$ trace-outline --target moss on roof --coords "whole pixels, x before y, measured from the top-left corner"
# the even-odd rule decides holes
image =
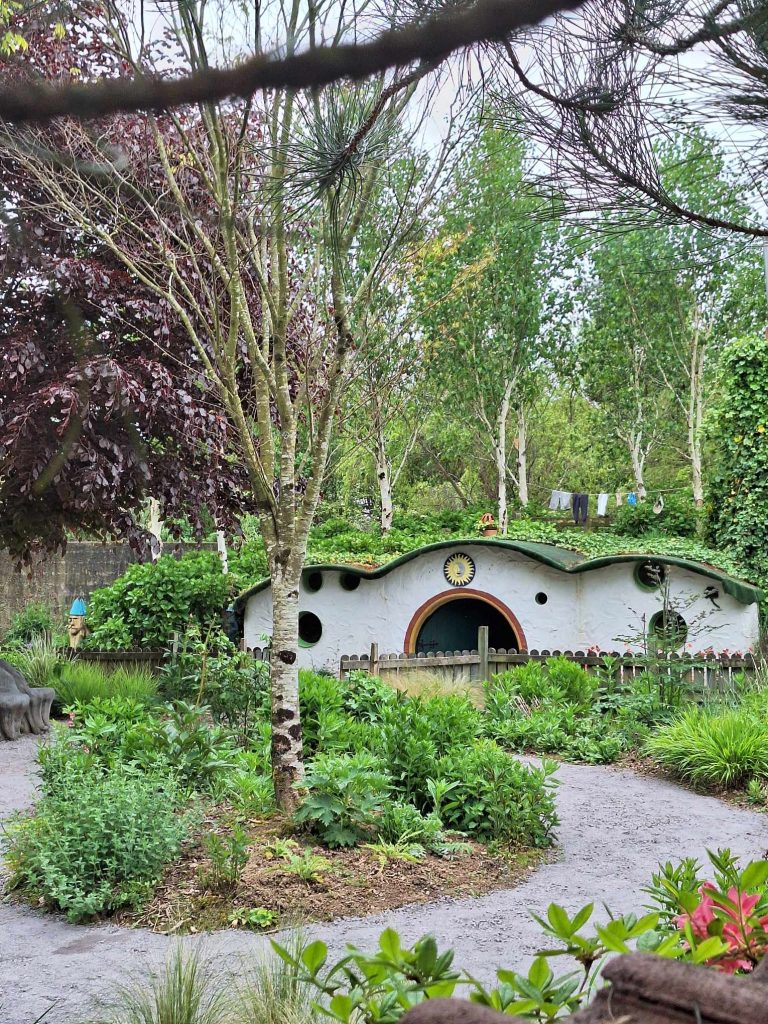
[[[654,553],[620,553],[590,557],[572,549],[552,544],[520,541],[498,538],[483,538],[473,537],[450,539],[416,548],[375,569],[368,569],[353,565],[313,563],[305,566],[304,573],[312,571],[333,571],[349,573],[364,579],[377,579],[387,575],[401,565],[428,552],[468,545],[490,547],[515,551],[557,570],[571,574],[582,573],[620,563],[637,563],[651,559],[662,564],[676,566],[702,575],[719,582],[727,593],[743,604],[759,603],[763,597],[762,591],[751,583],[728,574],[710,564],[674,555],[662,555]],[[241,593],[235,601],[236,610],[242,610],[248,598],[269,586],[269,579],[265,579]]]

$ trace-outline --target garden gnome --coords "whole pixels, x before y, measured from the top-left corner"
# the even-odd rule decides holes
[[[69,645],[72,649],[77,648],[82,638],[87,635],[86,614],[86,605],[83,599],[79,598],[74,600],[70,610],[68,624]]]

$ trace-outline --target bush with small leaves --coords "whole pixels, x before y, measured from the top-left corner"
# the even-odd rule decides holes
[[[9,826],[6,857],[11,871],[11,885],[63,912],[72,922],[127,906],[137,907],[147,898],[167,862],[174,858],[188,829],[188,818],[175,812],[178,794],[172,779],[153,775],[137,775],[122,767],[106,773],[101,767],[77,758],[56,770],[55,779],[49,774],[42,799],[37,804],[34,815],[20,818]]]

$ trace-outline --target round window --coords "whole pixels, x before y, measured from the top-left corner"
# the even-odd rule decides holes
[[[653,615],[649,622],[648,631],[651,644],[663,650],[674,650],[680,647],[685,643],[688,633],[688,627],[684,618],[677,612],[670,610],[661,610]]]
[[[538,592],[535,596],[535,600],[537,604],[542,605],[546,604],[548,600],[548,595],[543,592]]]
[[[310,647],[315,645],[320,639],[322,635],[322,625],[318,616],[311,612],[301,612],[299,616],[299,644],[303,647]]]
[[[655,561],[646,561],[637,564],[634,571],[634,577],[637,584],[642,588],[648,590],[655,590],[659,588],[666,579],[666,568],[662,563]]]
[[[360,585],[360,578],[358,575],[351,573],[342,573],[340,580],[340,584],[342,588],[348,591],[355,591]]]
[[[306,576],[304,581],[306,589],[311,592],[316,592],[320,590],[323,584],[323,577],[321,572],[317,571],[311,571]]]

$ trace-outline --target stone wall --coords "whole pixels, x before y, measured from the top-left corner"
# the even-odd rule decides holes
[[[125,543],[69,542],[65,556],[51,556],[29,568],[16,569],[14,560],[5,553],[0,551],[0,635],[7,628],[14,613],[31,603],[45,603],[63,618],[68,612],[73,600],[78,597],[88,598],[93,590],[110,583],[123,574],[129,564],[139,560],[134,551]],[[167,553],[181,553],[200,549],[191,543],[166,547]],[[215,545],[203,545],[204,549],[215,550]]]

